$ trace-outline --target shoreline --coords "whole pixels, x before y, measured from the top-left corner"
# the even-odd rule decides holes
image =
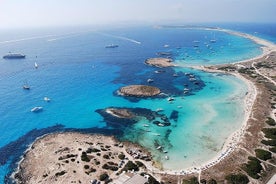
[[[244,102],[244,109],[245,116],[240,128],[234,132],[228,137],[224,143],[222,148],[217,154],[217,156],[212,159],[207,161],[202,164],[191,167],[186,169],[180,170],[161,170],[155,167],[151,164],[143,162],[151,173],[158,174],[183,175],[194,174],[206,170],[215,165],[219,163],[226,157],[231,156],[231,153],[236,150],[239,146],[243,139],[247,129],[250,124],[248,124],[249,119],[252,114],[252,109],[257,98],[258,90],[254,83],[250,80],[246,79],[245,77],[238,73],[221,71],[222,70],[206,68],[215,66],[217,65],[206,66],[208,67],[201,66],[177,66],[182,67],[188,67],[209,72],[219,73],[223,73],[233,75],[243,81],[247,85],[248,91],[245,97]],[[252,40],[258,44],[263,45],[261,48],[262,50],[262,54],[257,56],[253,58],[235,62],[230,64],[241,64],[246,62],[258,60],[266,57],[274,51],[276,51],[276,45],[265,40],[254,36],[243,33],[238,32],[224,29],[216,29],[216,31],[222,31],[239,36],[241,36]],[[18,171],[20,170],[20,165],[24,160],[25,155],[32,147],[37,141],[43,138],[52,134],[57,134],[55,133],[50,133],[37,138],[28,148],[24,153],[18,164],[17,170],[13,172],[11,178]],[[67,132],[56,133],[59,134],[66,134]],[[96,136],[96,134],[92,134]]]

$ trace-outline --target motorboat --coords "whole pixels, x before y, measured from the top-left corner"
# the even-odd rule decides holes
[[[30,86],[26,84],[25,84],[21,87],[25,90],[30,90]]]
[[[110,44],[110,45],[105,46],[105,48],[116,48],[120,46],[114,44]]]
[[[147,82],[150,83],[154,82],[154,80],[152,79],[148,79]]]
[[[51,99],[47,97],[44,97],[43,100],[47,102],[50,102]]]
[[[172,97],[170,97],[166,100],[170,101],[174,101],[174,98]]]
[[[43,107],[39,106],[33,108],[32,107],[31,112],[39,112],[43,110]]]

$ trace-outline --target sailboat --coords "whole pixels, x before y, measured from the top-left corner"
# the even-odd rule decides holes
[[[38,66],[38,65],[35,61],[34,65],[37,70]]]
[[[23,84],[22,88],[25,90],[30,90],[30,87],[26,81],[25,84]]]

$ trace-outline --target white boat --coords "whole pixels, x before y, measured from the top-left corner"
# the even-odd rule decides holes
[[[150,83],[154,82],[154,80],[152,79],[148,79],[147,82]]]
[[[117,45],[112,44],[105,46],[105,48],[116,48],[120,46]]]
[[[166,155],[165,158],[167,160],[169,160],[169,156]]]
[[[38,65],[35,61],[34,65],[37,70],[38,66]]]
[[[167,44],[164,45],[165,49],[166,48],[170,46]]]
[[[173,77],[178,77],[178,75],[179,74],[175,73],[174,72]]]
[[[50,102],[51,99],[47,97],[44,97],[43,100],[47,102]]]
[[[144,127],[149,127],[149,125],[147,124],[143,124]]]
[[[26,84],[25,84],[21,87],[25,90],[30,90],[30,86]]]
[[[156,133],[152,134],[154,135],[159,136],[162,134]]]
[[[213,39],[209,41],[212,43],[215,43],[216,41],[217,40]]]
[[[161,146],[159,146],[155,149],[159,150],[163,147]]]
[[[166,100],[170,101],[174,101],[174,98],[170,97]]]
[[[157,107],[156,112],[160,112],[164,110],[162,108],[158,108]]]
[[[43,110],[43,107],[38,106],[33,108],[32,107],[31,112],[39,112]]]

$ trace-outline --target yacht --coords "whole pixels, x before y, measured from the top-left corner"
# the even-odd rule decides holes
[[[164,110],[162,108],[158,108],[157,107],[156,112],[160,112]]]
[[[22,54],[18,53],[10,53],[8,54],[3,56],[4,59],[24,59],[26,56]]]
[[[152,79],[148,79],[147,82],[150,83],[154,82],[154,80]]]
[[[30,90],[30,86],[26,84],[21,87],[25,90]]]
[[[174,98],[172,97],[170,97],[166,100],[170,101],[174,101]]]
[[[43,110],[43,107],[38,106],[33,108],[32,107],[31,112],[39,112]]]
[[[37,70],[38,66],[38,65],[35,61],[34,65]]]
[[[116,48],[120,46],[117,45],[112,44],[105,46],[105,48]]]
[[[161,146],[159,146],[155,149],[159,150],[163,147]]]

